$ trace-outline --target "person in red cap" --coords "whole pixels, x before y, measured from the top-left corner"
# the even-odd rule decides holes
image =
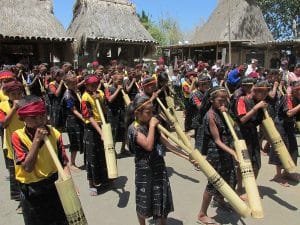
[[[56,167],[44,142],[44,136],[48,137],[66,173],[70,176],[70,172],[67,165],[68,161],[62,142],[62,136],[60,132],[54,128],[46,125],[47,120],[45,103],[42,99],[36,96],[31,95],[23,97],[18,103],[18,108],[17,113],[21,120],[25,122],[25,126],[13,132],[12,137],[12,145],[14,150],[15,160],[15,170],[16,180],[20,183],[21,200],[25,225],[46,225],[54,224],[67,225],[68,223],[60,200],[55,186],[55,182],[58,178],[58,172]]]
[[[88,75],[85,79],[85,83],[86,89],[82,96],[81,101],[81,112],[85,122],[84,129],[83,146],[85,157],[86,168],[87,174],[87,178],[89,182],[90,194],[92,196],[98,195],[98,188],[102,185],[104,188],[109,182],[107,174],[107,170],[103,142],[103,136],[101,126],[101,121],[100,114],[97,109],[95,100],[99,99],[100,103],[104,101],[104,92],[97,90],[99,83],[99,78],[95,75]]]
[[[8,96],[5,95],[3,91],[3,85],[7,82],[12,81],[16,79],[14,73],[13,73],[10,71],[1,71],[0,74],[0,86],[1,84],[0,91],[0,102],[8,100]]]
[[[15,81],[11,81],[4,84],[3,89],[4,93],[8,96],[9,99],[0,103],[0,122],[5,132],[3,141],[4,145],[3,149],[5,153],[5,159],[8,171],[9,171],[10,185],[10,196],[11,200],[20,201],[20,193],[19,186],[15,178],[14,157],[13,150],[11,142],[11,136],[14,131],[23,127],[24,123],[18,117],[16,111],[18,108],[18,102],[22,97],[24,93],[24,89],[22,83]],[[20,213],[23,211],[19,203],[19,205],[16,212]]]

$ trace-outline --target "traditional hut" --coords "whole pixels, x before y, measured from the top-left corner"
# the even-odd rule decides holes
[[[0,64],[11,64],[22,61],[25,64],[36,64],[42,62],[48,62],[48,63],[68,60],[72,60],[73,56],[71,45],[73,38],[68,37],[62,25],[54,18],[52,0],[1,0],[0,9],[1,12],[0,17]]]
[[[250,61],[250,59],[254,57],[258,59],[263,66],[265,59],[264,51],[259,48],[253,46],[249,47],[250,44],[259,44],[268,42],[274,40],[272,35],[264,19],[261,11],[254,0],[219,0],[218,4],[206,23],[195,31],[194,34],[188,44],[184,45],[169,46],[164,48],[166,53],[166,49],[170,49],[171,56],[176,56],[180,58],[190,58],[197,60],[215,61],[217,59],[223,59],[224,62],[240,63]],[[229,45],[231,45],[231,51],[229,51]]]
[[[76,38],[75,51],[79,59],[79,64],[82,65],[97,58],[102,64],[106,64],[112,59],[124,60],[131,64],[135,58],[143,57],[146,53],[153,50],[155,43],[155,41],[139,21],[133,4],[126,0],[77,0],[73,10],[73,19],[67,31],[68,34]]]

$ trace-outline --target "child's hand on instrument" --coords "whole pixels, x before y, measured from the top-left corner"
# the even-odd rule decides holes
[[[159,120],[155,117],[153,117],[150,119],[149,126],[151,127],[155,127],[159,124]]]
[[[255,105],[254,108],[257,110],[263,108],[267,108],[268,105],[265,101],[261,101]]]
[[[19,100],[14,100],[13,103],[13,107],[14,109],[18,109],[19,105],[18,106]]]
[[[227,112],[229,110],[224,106],[220,106],[219,109],[220,112]]]
[[[236,162],[239,162],[238,157],[235,151],[233,151],[232,155]]]
[[[48,132],[45,127],[41,128],[37,128],[36,132],[35,133],[34,140],[38,141],[39,142],[43,141],[44,137],[48,135]]]

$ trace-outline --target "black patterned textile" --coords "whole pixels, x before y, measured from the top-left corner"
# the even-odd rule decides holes
[[[148,128],[144,126],[137,125],[135,121],[134,123],[129,126],[128,135],[129,148],[131,152],[135,152],[135,174],[136,196],[136,210],[138,214],[146,218],[151,217],[151,215],[154,219],[159,218],[165,218],[169,213],[173,211],[173,203],[171,190],[164,159],[160,150],[162,145],[155,145],[154,149],[150,152],[145,150],[140,146],[136,143],[137,132],[140,132],[147,136],[148,132]],[[159,143],[159,139],[158,132],[156,132],[155,143]]]
[[[230,186],[230,187],[234,189],[236,184],[236,175],[234,161],[232,156],[228,153],[218,147],[213,138],[209,126],[209,116],[213,117],[215,122],[218,129],[221,140],[225,145],[230,146],[231,140],[231,136],[229,131],[222,116],[217,112],[211,109],[205,114],[203,122],[204,130],[204,135],[208,142],[207,145],[208,149],[207,150],[207,160],[212,166],[219,174]],[[221,195],[209,181],[206,187],[206,190],[213,195],[221,197]]]
[[[107,182],[108,179],[107,174],[107,170],[103,143],[101,140],[100,136],[97,132],[92,126],[91,124],[86,124],[84,128],[84,135],[83,140],[84,146],[85,160],[86,158],[87,179],[91,181],[92,179],[95,184],[103,183]]]
[[[21,202],[22,206],[25,225],[68,225],[64,211],[61,203],[54,183],[58,177],[57,173],[50,177],[41,181],[35,183],[29,184],[20,184],[21,194]]]

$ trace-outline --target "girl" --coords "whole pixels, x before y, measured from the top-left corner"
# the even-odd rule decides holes
[[[203,121],[204,131],[204,135],[208,143],[207,156],[208,161],[228,184],[233,188],[235,187],[236,181],[235,171],[234,166],[234,162],[233,158],[237,161],[237,157],[235,152],[230,146],[231,136],[223,118],[221,112],[227,111],[225,106],[227,102],[227,92],[225,88],[217,86],[211,89],[210,89],[208,94],[211,106],[207,113],[205,115]],[[208,207],[213,196],[217,197],[219,205],[228,208],[228,207],[223,198],[209,181],[204,192],[203,197],[201,208],[198,215],[198,221],[202,224],[217,224],[212,218],[208,217],[207,213]]]
[[[135,121],[129,126],[128,135],[129,148],[131,152],[135,153],[135,167],[136,203],[136,208],[138,219],[140,225],[145,225],[145,219],[152,216],[156,220],[157,224],[162,225],[166,224],[168,214],[173,211],[173,204],[171,191],[164,159],[164,146],[176,154],[176,148],[169,143],[166,138],[160,136],[156,129],[156,125],[160,122],[153,116],[153,105],[148,96],[144,95],[135,98],[132,108],[135,115]]]
[[[77,152],[83,153],[83,124],[84,120],[81,114],[80,103],[81,99],[80,98],[79,93],[77,93],[77,78],[75,74],[69,72],[64,78],[64,81],[67,87],[67,89],[63,96],[62,103],[63,111],[62,109],[63,114],[63,118],[65,122],[65,127],[69,137],[70,145],[69,149],[71,153],[70,169],[77,170],[78,168],[75,163]]]

